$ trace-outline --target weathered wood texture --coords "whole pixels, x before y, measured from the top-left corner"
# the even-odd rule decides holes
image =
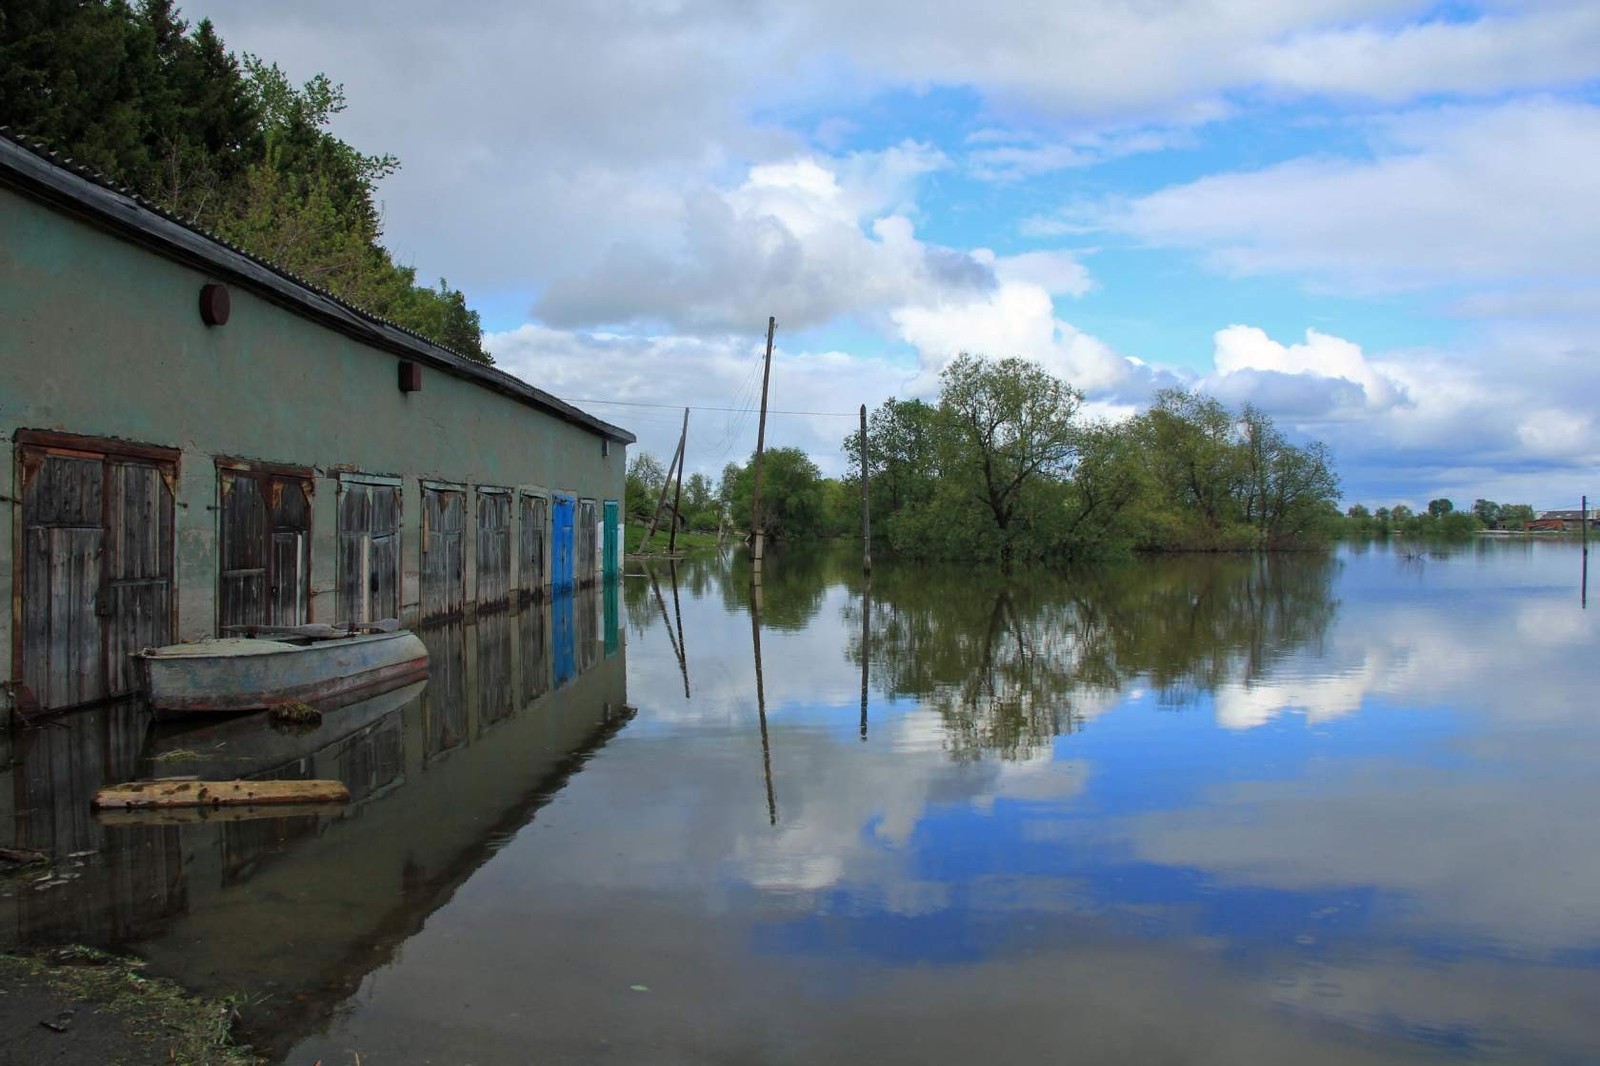
[[[236,822],[305,817],[321,820],[334,818],[343,814],[347,808],[345,803],[285,803],[260,806],[190,806],[186,807],[101,809],[94,812],[94,822],[105,827],[178,826],[207,823]]]
[[[400,502],[398,485],[345,481],[340,484],[338,515],[338,569],[337,622],[363,622],[399,616]]]
[[[23,473],[20,676],[40,709],[64,708],[131,692],[138,683],[131,654],[148,645],[170,642],[173,601],[171,464],[122,457],[24,446],[19,449]]]
[[[508,492],[479,489],[477,495],[476,586],[476,600],[480,607],[490,607],[502,604],[508,599],[510,591],[511,535],[511,497]]]
[[[545,557],[547,540],[548,514],[548,501],[545,497],[524,493],[520,498],[521,523],[519,534],[518,573],[519,590],[525,600],[539,594],[547,582]]]
[[[479,733],[510,717],[517,709],[515,678],[513,670],[513,620],[510,612],[494,612],[480,617],[477,628],[477,668],[478,728]]]
[[[220,547],[221,563],[219,621],[222,633],[239,626],[297,626],[309,620],[309,553],[311,508],[304,482],[299,479],[221,469],[218,476],[221,502]]]
[[[576,538],[577,542],[576,581],[580,584],[591,582],[595,576],[598,565],[599,512],[596,500],[584,499],[578,503]]]
[[[547,601],[532,606],[520,615],[521,697],[524,704],[530,703],[551,689],[551,667],[548,619],[550,606]]]
[[[465,626],[458,621],[420,630],[416,633],[429,650],[430,668],[429,684],[422,696],[424,759],[425,765],[460,745],[467,738],[467,691],[465,642]]]
[[[236,780],[232,781],[156,780],[124,783],[102,788],[96,792],[92,805],[98,809],[117,809],[251,805],[344,803],[350,798],[344,783],[332,780]]]
[[[429,620],[453,617],[461,613],[465,602],[464,539],[466,505],[465,492],[424,486],[422,497],[422,541],[420,587],[422,620]]]
[[[576,502],[572,497],[559,495],[554,498],[551,551],[551,584],[554,589],[568,589],[572,587],[574,576],[574,525]]]

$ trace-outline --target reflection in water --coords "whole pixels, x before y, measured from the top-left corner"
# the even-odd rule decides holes
[[[1600,778],[1600,735],[1590,710],[1600,680],[1599,625],[1570,596],[1578,545],[1472,544],[1417,561],[1386,545],[1354,546],[1335,556],[1169,558],[1093,573],[994,578],[875,563],[869,587],[854,552],[773,552],[757,602],[739,555],[628,575],[618,599],[506,617],[429,635],[459,657],[460,721],[424,697],[393,711],[346,709],[348,733],[108,743],[103,719],[75,739],[20,738],[48,767],[17,766],[18,832],[92,842],[104,852],[46,893],[60,911],[14,899],[20,934],[127,942],[163,970],[211,991],[273,995],[253,1022],[291,1062],[480,1062],[1122,1062],[1323,1064],[1470,1061],[1571,1063],[1600,1060]],[[230,758],[252,747],[262,756],[246,773],[346,774],[369,784],[350,809],[239,824],[217,820],[121,827],[83,821],[71,803],[37,811],[21,797],[95,785],[110,767]],[[585,762],[622,719],[622,655],[608,655],[620,617],[629,625],[628,688],[642,704],[625,737]],[[522,705],[490,729],[508,683]]]
[[[889,570],[844,613],[847,621],[860,616],[861,634],[847,652],[854,661],[870,665],[877,685],[888,693],[920,697],[944,719],[948,749],[955,760],[974,760],[988,753],[1010,760],[1025,760],[1081,725],[1080,702],[1098,703],[1134,677],[1155,687],[1165,705],[1180,709],[1226,682],[1254,682],[1286,654],[1322,638],[1338,606],[1330,593],[1337,563],[1322,554],[1286,557],[1225,556],[1168,560],[1158,567],[1141,566],[1063,576],[1035,574],[1025,582],[982,581],[965,572]]]
[[[602,646],[620,648],[619,633],[599,629],[601,592],[566,593],[515,612],[486,612],[471,626],[457,621],[419,633],[430,650],[432,680],[327,710],[320,726],[296,729],[273,724],[264,716],[151,724],[147,713],[133,704],[99,708],[18,733],[13,778],[15,842],[60,858],[58,884],[0,899],[10,913],[1,945],[76,942],[134,951],[192,987],[217,995],[247,990],[263,1004],[245,1018],[249,1037],[268,1050],[285,1048],[320,1021],[512,835],[628,720],[624,658],[600,654]],[[349,806],[290,813],[268,808],[91,814],[89,798],[102,785],[135,777],[178,774],[203,777],[338,778],[352,792]],[[560,691],[551,692],[551,611],[583,621],[567,626],[574,672]]]

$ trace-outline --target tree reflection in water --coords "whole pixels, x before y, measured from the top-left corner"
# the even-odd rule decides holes
[[[1058,736],[1080,728],[1083,703],[1137,682],[1154,688],[1164,706],[1181,707],[1224,683],[1255,681],[1291,651],[1320,643],[1338,607],[1330,592],[1337,562],[1326,554],[1204,556],[1164,561],[1160,567],[1129,565],[1070,573],[1030,573],[1006,579],[964,571],[880,567],[868,596],[854,600],[844,610],[850,660],[862,663],[864,634],[870,629],[869,672],[874,686],[888,694],[916,696],[942,716],[951,758],[970,762],[992,754],[1008,761],[1031,758]],[[870,605],[864,629],[861,603]]]

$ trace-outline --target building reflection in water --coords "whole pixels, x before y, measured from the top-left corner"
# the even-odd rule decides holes
[[[269,723],[263,714],[217,721],[155,723],[138,704],[111,704],[17,732],[1,809],[17,846],[44,851],[58,860],[49,882],[23,881],[0,904],[0,948],[73,942],[136,952],[155,970],[213,996],[246,990],[265,1004],[246,1019],[247,1035],[264,1051],[285,1048],[333,1009],[553,795],[629,718],[617,591],[579,591],[421,631],[431,656],[431,680],[329,711],[319,726],[298,731]],[[338,778],[351,790],[350,805],[318,809],[92,813],[89,798],[103,785],[139,777],[180,775],[207,778]]]

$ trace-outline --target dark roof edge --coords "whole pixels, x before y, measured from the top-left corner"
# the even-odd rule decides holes
[[[114,234],[222,280],[237,282],[276,304],[373,347],[401,355],[519,401],[610,440],[627,445],[637,442],[633,433],[595,417],[510,374],[466,358],[390,322],[363,311],[253,255],[194,228],[128,190],[116,187],[100,174],[61,158],[38,143],[24,140],[8,127],[0,127],[0,184],[78,216]]]

